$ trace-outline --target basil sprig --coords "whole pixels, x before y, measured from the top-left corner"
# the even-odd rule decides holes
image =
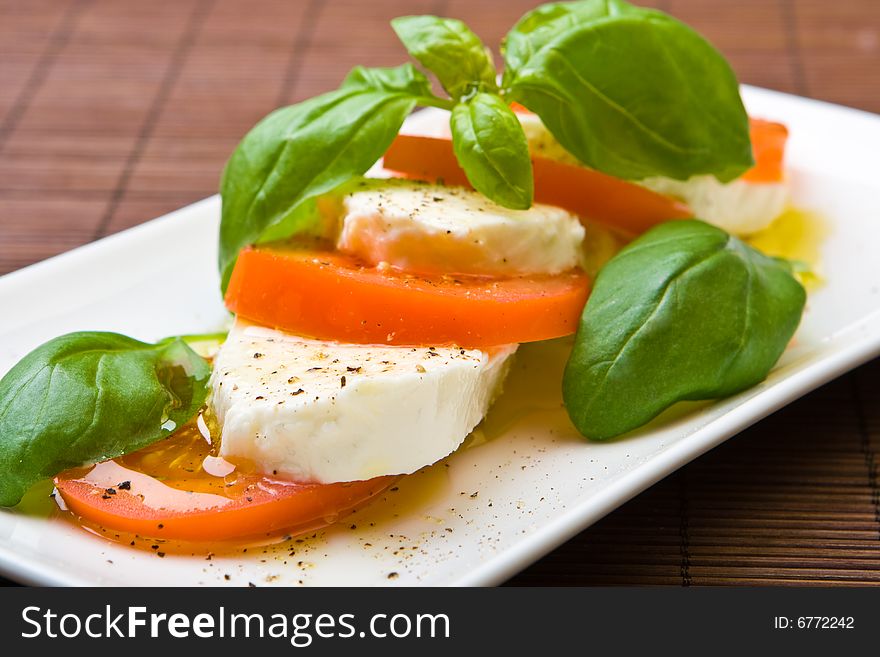
[[[180,339],[150,345],[119,334],[103,332],[77,332],[58,337],[36,348],[15,365],[0,381],[0,506],[16,505],[31,485],[69,468],[98,462],[139,449],[167,436],[194,416],[206,400],[210,366]]]
[[[724,182],[735,178],[753,165],[747,116],[741,101],[735,75],[722,55],[695,31],[662,12],[634,7],[621,0],[583,0],[545,5],[525,15],[506,37],[503,49],[506,65],[502,87],[506,95],[538,114],[553,136],[585,165],[624,179],[640,179],[658,175],[683,180],[697,174],[711,174]]]
[[[793,277],[790,265],[781,259],[768,257],[714,226],[695,220],[662,223],[627,246],[601,269],[577,330],[575,345],[564,374],[563,395],[570,418],[583,435],[592,439],[607,439],[640,427],[677,401],[715,399],[749,388],[763,380],[781,355],[799,324],[805,302],[805,290]]]
[[[434,16],[408,16],[394,19],[392,27],[411,55],[437,78],[450,97],[434,96],[428,78],[408,64],[390,69],[356,68],[337,90],[273,112],[246,135],[226,166],[221,184],[222,208],[219,253],[222,290],[226,288],[238,251],[249,244],[322,230],[314,199],[364,173],[387,149],[408,113],[417,105],[449,109],[455,156],[473,187],[501,206],[524,210],[532,204],[532,170],[524,132],[508,106],[515,99],[537,114],[560,143],[586,165],[623,178],[662,176],[683,179],[699,174],[712,174],[722,180],[732,179],[752,165],[748,123],[734,75],[720,53],[689,28],[659,11],[637,8],[621,0],[584,0],[545,5],[526,14],[506,37],[503,51],[506,67],[500,88],[490,51],[462,21]]]
[[[532,169],[526,138],[521,125],[500,94],[496,81],[496,72],[490,51],[462,21],[434,16],[406,16],[392,20],[392,27],[410,54],[436,76],[451,97],[450,104],[451,110],[450,125],[456,157],[472,186],[488,198],[502,206],[514,209],[526,209],[531,206],[533,195]]]

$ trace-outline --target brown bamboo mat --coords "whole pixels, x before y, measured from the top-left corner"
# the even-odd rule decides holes
[[[386,24],[394,15],[431,12],[463,18],[492,46],[534,0],[150,0],[0,0],[0,273],[8,272],[157,216],[215,192],[222,164],[244,132],[270,109],[332,88],[353,64],[393,65],[406,57]],[[871,363],[793,404],[663,481],[514,578],[510,584],[880,584],[880,495],[877,456],[880,445],[880,362]],[[663,0],[652,3],[694,25],[723,50],[745,82],[880,112],[880,3],[875,0]]]

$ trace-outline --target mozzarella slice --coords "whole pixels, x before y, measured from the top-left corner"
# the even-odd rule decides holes
[[[784,211],[788,201],[788,183],[784,181],[776,183],[756,183],[737,179],[725,184],[710,175],[699,175],[683,181],[662,177],[654,177],[634,182],[659,193],[681,199],[691,208],[697,217],[736,235],[748,235],[766,228]],[[535,114],[517,114],[526,135],[530,150],[533,154],[569,164],[579,165],[577,159],[563,148]]]
[[[507,209],[468,189],[412,182],[384,181],[380,183],[368,182],[345,197],[343,218],[337,248],[357,256],[374,266],[383,263],[411,272],[431,273],[485,274],[498,276],[537,273],[558,274],[579,265],[584,231],[577,217],[560,208],[537,204],[525,212]]]
[[[756,183],[737,179],[725,184],[710,175],[701,175],[682,181],[659,177],[645,179],[637,183],[657,192],[681,199],[691,208],[695,216],[734,234],[742,236],[753,234],[769,226],[784,210],[788,202],[788,186],[787,182],[771,183]]]
[[[411,473],[442,458],[455,450],[483,417],[499,390],[516,345],[497,347],[490,352],[452,348],[368,346],[316,341],[237,321],[215,359],[210,407],[221,429],[220,455],[227,459],[237,457],[252,460],[260,471],[299,481],[332,482],[364,480],[383,475]]]

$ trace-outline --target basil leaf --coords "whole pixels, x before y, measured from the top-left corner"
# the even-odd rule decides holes
[[[23,358],[0,381],[0,506],[14,506],[32,484],[69,468],[94,463],[139,449],[167,436],[194,416],[206,399],[210,366],[181,340],[151,345],[115,333],[79,332],[58,337],[40,346]]]
[[[571,419],[583,435],[594,440],[610,438],[642,426],[676,401],[722,398],[762,382],[782,353],[797,328],[805,303],[805,292],[785,263],[764,255],[724,231],[695,219],[663,223],[627,246],[601,270],[584,311],[563,380],[563,396]]]
[[[451,129],[455,154],[473,187],[491,200],[505,207],[516,209],[527,209],[532,205],[533,187],[532,167],[527,142],[521,125],[513,112],[498,95],[486,93],[479,93],[470,99],[455,106],[451,116]]]
[[[505,87],[507,95],[537,113],[555,138],[585,165],[624,179],[641,179],[655,175],[684,180],[694,175],[711,174],[724,182],[736,177],[753,165],[747,117],[741,100],[735,75],[721,54],[691,28],[661,12],[633,7],[620,0],[584,0],[575,3],[548,5],[526,15],[505,39]]]
[[[394,94],[401,94],[408,97],[416,98],[431,95],[431,88],[429,80],[419,71],[410,64],[405,64],[397,67],[387,68],[372,68],[357,66],[351,70],[339,88],[344,89],[357,89],[367,91],[382,91]]]
[[[391,24],[397,35],[410,54],[429,70],[433,72],[451,97],[457,100],[476,90],[497,92],[496,73],[491,54],[479,38],[461,20],[424,15],[399,17],[392,20]]]
[[[226,166],[221,183],[222,208],[219,249],[219,263],[222,291],[226,289],[238,252],[244,247],[258,241],[268,229],[283,224],[286,235],[275,234],[276,238],[300,232],[320,231],[315,212],[297,212],[300,205],[367,171],[388,148],[419,96],[430,93],[430,81],[410,64],[388,69],[355,68],[339,89],[271,113],[251,130],[238,146]]]

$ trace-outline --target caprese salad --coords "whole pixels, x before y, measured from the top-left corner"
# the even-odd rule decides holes
[[[168,338],[152,345],[114,333],[84,332],[57,337],[27,355],[0,380],[0,504],[13,507],[37,481],[53,478],[58,502],[77,520],[112,537],[216,541],[291,534],[331,522],[404,476],[437,462],[458,449],[503,392],[505,376],[520,344],[574,335],[561,389],[571,422],[588,440],[608,440],[637,429],[678,401],[722,398],[762,381],[793,337],[807,298],[790,261],[760,252],[742,239],[770,226],[789,203],[783,159],[787,130],[779,124],[747,117],[730,65],[702,36],[665,14],[616,0],[584,0],[541,6],[525,15],[504,39],[502,76],[482,41],[462,21],[432,16],[399,17],[391,25],[409,52],[446,92],[436,95],[426,73],[409,63],[395,68],[355,68],[337,90],[273,112],[244,137],[223,171],[219,263],[222,295],[234,319],[226,336]],[[402,135],[403,122],[418,105],[444,110],[433,131]]]

